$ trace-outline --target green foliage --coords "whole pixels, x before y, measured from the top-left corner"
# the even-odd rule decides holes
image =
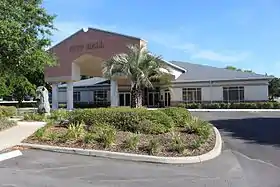
[[[28,113],[24,115],[24,120],[29,121],[45,121],[46,117],[43,115],[36,113]]]
[[[196,109],[201,108],[201,104],[199,103],[187,103],[186,106],[187,109]]]
[[[127,138],[124,142],[124,147],[127,149],[132,150],[136,150],[139,142],[139,135],[137,134],[132,134],[131,136]]]
[[[6,118],[0,118],[0,131],[1,131],[14,126],[16,125],[16,122],[11,120],[9,120]]]
[[[0,79],[4,81],[0,85],[0,95],[4,95],[12,93],[21,101],[23,95],[31,93],[38,81],[35,75],[38,72],[42,73],[45,66],[54,64],[55,60],[51,54],[46,51],[46,48],[50,46],[51,42],[50,38],[52,29],[54,29],[53,24],[54,16],[48,15],[46,11],[42,6],[42,1],[40,0],[35,1],[13,0],[0,0],[0,44],[1,48],[0,53]],[[4,84],[11,89],[4,89]],[[40,79],[44,82],[41,75]]]
[[[269,85],[269,95],[271,99],[274,99],[276,97],[280,97],[280,78],[274,78],[270,80]]]
[[[135,133],[151,133],[158,134],[171,131],[174,125],[172,118],[171,118],[164,113],[159,110],[148,110],[141,108],[134,109],[132,108],[123,108],[106,108],[90,109],[74,110],[69,114],[69,118],[71,123],[75,123],[83,121],[88,126],[93,126],[97,124],[104,123],[109,124],[119,130],[132,132]],[[149,124],[146,126],[142,125]]]
[[[105,124],[98,124],[95,128],[95,132],[98,136],[96,140],[98,142],[102,144],[104,148],[109,148],[115,142],[116,138],[116,133],[117,133],[115,128],[109,125]]]
[[[182,108],[186,108],[186,104],[184,103],[180,103],[176,106]]]
[[[168,108],[162,109],[163,112],[173,119],[174,122],[177,127],[184,127],[190,120],[191,119],[191,115],[189,111],[188,112],[185,108],[175,107],[172,107]]]
[[[154,138],[150,140],[147,147],[147,150],[150,155],[157,155],[155,154],[159,153],[160,149],[160,143],[159,139],[155,138]]]
[[[169,85],[171,79],[171,75],[168,68],[164,62],[162,61],[160,57],[152,55],[147,49],[145,45],[127,45],[128,51],[125,55],[124,53],[115,55],[110,59],[105,62],[103,67],[104,77],[111,79],[121,76],[125,76],[127,78],[131,81],[131,97],[132,95],[131,104],[132,107],[142,107],[142,89],[146,87],[150,88],[154,86],[154,83]],[[166,70],[166,72],[162,71],[162,68]]]
[[[59,110],[55,110],[51,111],[51,114],[49,118],[54,120],[56,121],[60,121],[68,119],[69,118],[68,114],[69,116],[69,111],[65,109],[57,109]]]
[[[17,113],[17,109],[15,107],[9,106],[0,106],[0,117],[9,117],[16,116]]]
[[[87,132],[84,136],[83,140],[85,144],[86,143],[87,144],[94,143],[97,138],[97,135],[91,132]]]
[[[275,108],[274,109],[278,108],[279,110],[280,106],[275,102],[254,102],[250,103],[243,102],[239,103],[206,103],[202,104],[198,103],[189,103],[184,106],[188,109],[271,109]]]
[[[74,124],[70,124],[67,130],[67,134],[66,136],[71,139],[77,140],[82,137],[85,133],[85,131],[84,127],[85,127],[84,123],[80,122],[82,123]]]
[[[209,136],[211,132],[211,125],[206,121],[200,119],[196,117],[193,117],[193,120],[187,125],[186,130],[189,133],[194,133],[205,139],[207,139]]]
[[[46,131],[46,129],[47,128],[43,127],[39,129],[34,133],[34,137],[39,140],[43,139],[44,135]]]
[[[56,141],[60,140],[61,137],[59,133],[51,131],[47,133],[46,138],[47,140],[52,141]]]
[[[189,146],[190,149],[194,150],[200,148],[201,146],[204,142],[204,140],[200,138],[198,139],[194,139]]]
[[[184,142],[181,137],[180,134],[173,134],[171,144],[171,151],[175,151],[179,153],[179,154],[183,154],[184,151],[186,147],[185,146]]]

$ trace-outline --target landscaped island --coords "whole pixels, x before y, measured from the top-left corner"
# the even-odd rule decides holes
[[[200,155],[213,149],[215,142],[215,134],[212,125],[193,116],[185,108],[170,108],[154,110],[149,110],[142,108],[126,108],[120,107],[116,108],[80,109],[69,112],[65,110],[56,110],[45,120],[49,123],[44,127],[38,130],[23,142],[28,143],[32,143],[67,147],[91,149],[142,154],[148,155],[167,156],[187,156]],[[43,120],[42,116],[31,114],[25,116],[25,120]]]

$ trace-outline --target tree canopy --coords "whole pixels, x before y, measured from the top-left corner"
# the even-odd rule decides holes
[[[55,58],[45,50],[51,45],[50,35],[54,29],[53,22],[55,16],[48,14],[42,6],[42,0],[1,0],[0,3],[0,79],[2,80],[0,86],[0,96],[9,93],[21,90],[20,93],[26,94],[31,93],[27,87],[34,91],[34,87],[38,84],[44,84],[43,74],[43,70],[46,65],[51,65],[55,64]],[[23,88],[18,89],[22,84]],[[20,82],[21,84],[16,84]]]
[[[171,78],[169,70],[159,56],[151,55],[145,46],[141,45],[142,46],[136,45],[128,45],[128,53],[117,54],[108,60],[104,63],[103,73],[106,78],[113,79],[123,76],[124,77],[131,81],[131,107],[142,107],[142,92],[145,87],[152,88],[155,82],[158,83],[168,83]]]
[[[276,97],[280,97],[280,78],[272,78],[274,79],[270,80],[269,85],[269,94],[271,99],[274,99]]]

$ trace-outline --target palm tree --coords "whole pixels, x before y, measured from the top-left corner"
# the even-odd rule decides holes
[[[117,54],[108,60],[104,62],[103,69],[103,74],[105,78],[111,79],[115,79],[118,77],[124,77],[130,80],[131,84],[131,107],[135,108],[136,107],[142,107],[142,93],[144,88],[153,88],[155,83],[169,85],[171,78],[169,68],[167,68],[166,63],[161,60],[161,57],[153,55],[148,51],[144,45],[128,45],[128,52],[126,53]]]

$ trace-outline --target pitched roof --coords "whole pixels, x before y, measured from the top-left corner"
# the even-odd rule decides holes
[[[74,87],[78,87],[91,86],[95,85],[99,83],[101,83],[106,81],[108,80],[100,77],[93,77],[93,78],[82,80],[75,82],[73,84]],[[57,87],[61,88],[67,87],[67,84],[62,84]]]
[[[223,68],[219,68],[206,65],[195,64],[187,62],[175,61],[171,61],[171,64],[172,63],[183,68],[187,70],[188,71],[182,74],[177,78],[175,82],[178,81],[188,80],[193,81],[197,81],[218,80],[229,80],[248,79],[269,79],[272,77],[259,74],[247,72],[243,72],[234,70],[230,70]]]

